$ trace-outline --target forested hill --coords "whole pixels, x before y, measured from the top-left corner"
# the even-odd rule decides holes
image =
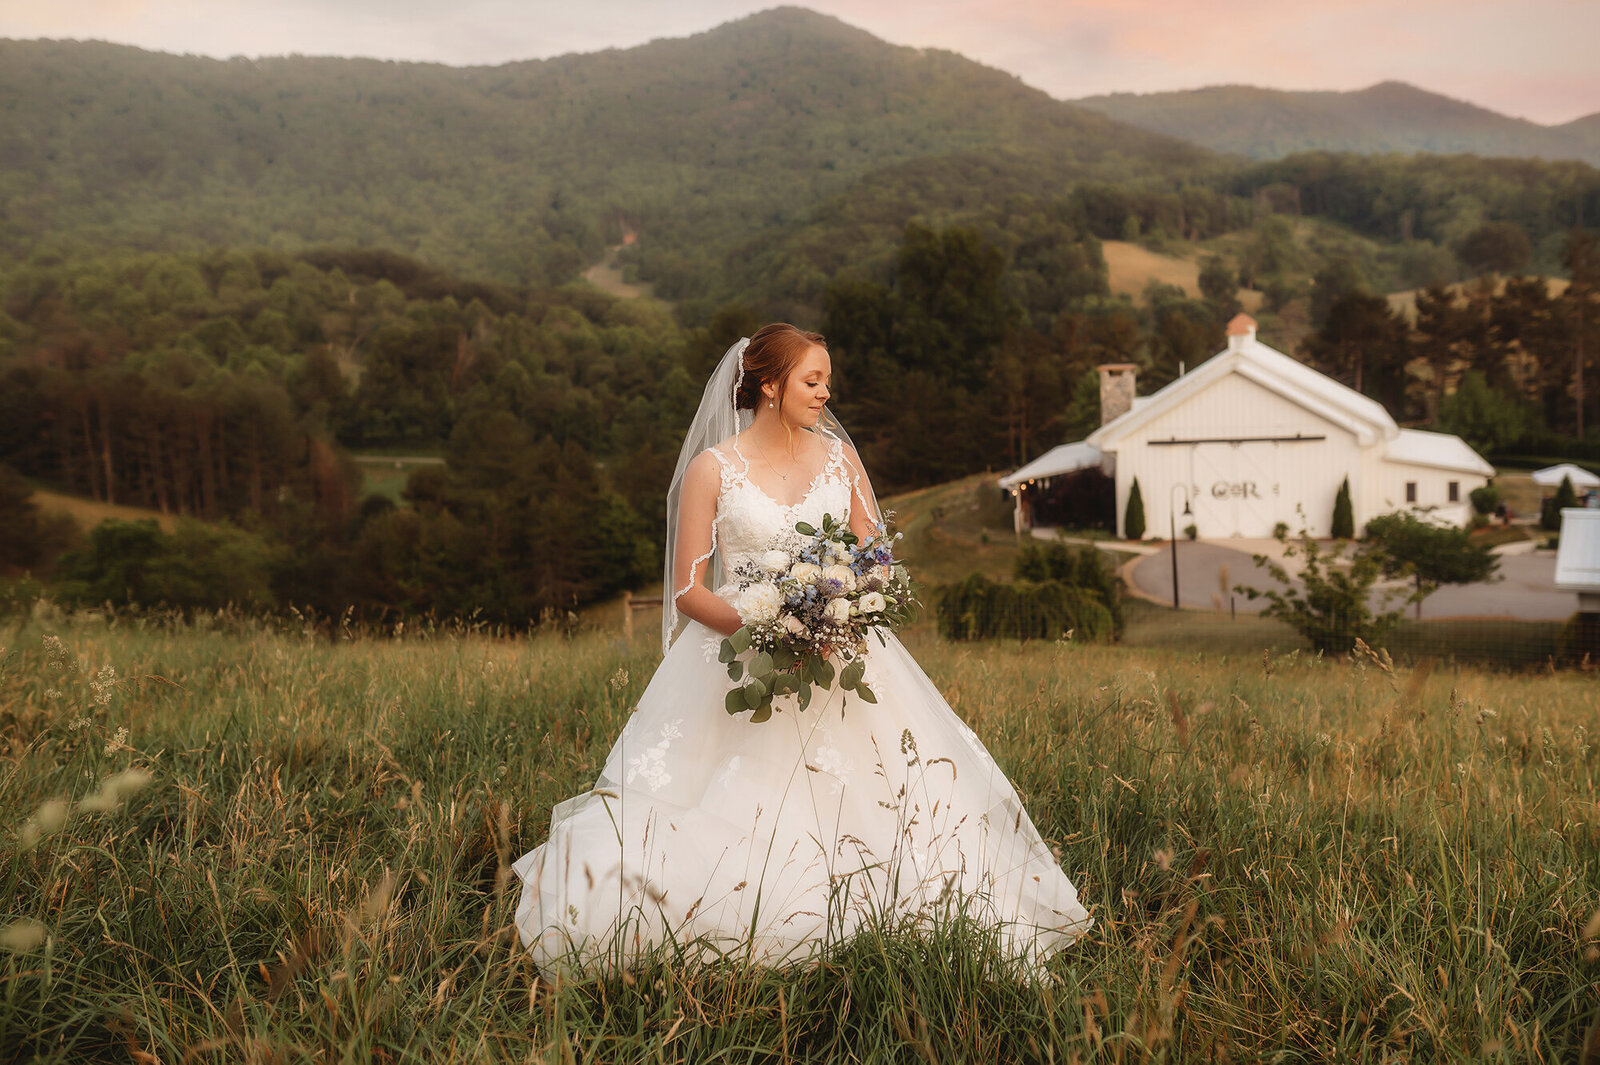
[[[761,13],[689,38],[657,41],[637,48],[478,68],[334,58],[207,59],[97,43],[0,40],[0,254],[22,259],[40,251],[70,255],[111,245],[165,251],[224,246],[380,245],[466,275],[519,284],[564,281],[630,228],[677,257],[680,274],[767,229],[780,228],[871,171],[919,158],[961,152],[1022,151],[1061,177],[1128,177],[1197,162],[1209,153],[1057,101],[1008,75],[950,53],[893,46],[838,21],[800,8]]]
[[[1508,116],[1400,82],[1387,81],[1353,92],[1293,92],[1238,85],[1146,94],[1120,93],[1079,99],[1072,102],[1145,129],[1181,137],[1214,150],[1261,159],[1273,159],[1304,151],[1472,153],[1483,156],[1511,156],[1577,160],[1600,165],[1600,113],[1559,126],[1546,126]]]

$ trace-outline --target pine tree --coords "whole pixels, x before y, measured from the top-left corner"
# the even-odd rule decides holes
[[[1348,477],[1345,477],[1337,494],[1333,512],[1331,534],[1334,539],[1353,539],[1355,531],[1353,517],[1353,512]]]
[[[1133,541],[1143,540],[1146,529],[1146,524],[1144,506],[1137,476],[1131,486],[1124,517],[1124,534],[1126,539]]]

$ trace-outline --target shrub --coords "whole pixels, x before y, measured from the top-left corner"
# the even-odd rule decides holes
[[[1576,507],[1578,503],[1578,498],[1570,477],[1565,475],[1556,493],[1550,498],[1544,501],[1541,510],[1541,528],[1550,531],[1559,531],[1561,524],[1561,510],[1565,508]]]
[[[1145,511],[1138,479],[1134,477],[1125,510],[1124,525],[1124,535],[1127,540],[1138,541],[1143,539],[1146,529]]]
[[[1352,539],[1355,533],[1352,504],[1348,476],[1343,481],[1336,495],[1332,519],[1331,534],[1334,539]]]
[[[1013,575],[1015,580],[1039,583],[1054,581],[1090,594],[1109,611],[1113,623],[1113,634],[1120,637],[1124,623],[1121,607],[1122,582],[1099,549],[1089,546],[1071,552],[1064,544],[1056,542],[1045,545],[1034,543],[1023,547],[1014,562]]]
[[[994,582],[980,574],[973,574],[961,581],[938,588],[937,599],[938,630],[949,640],[966,640],[996,637],[1056,639],[1070,631],[1079,639],[1096,639],[1112,636],[1115,628],[1111,612],[1091,591],[1054,581]]]
[[[1291,576],[1283,564],[1265,555],[1253,555],[1254,561],[1284,588],[1264,590],[1238,585],[1234,590],[1250,599],[1266,598],[1269,602],[1262,615],[1283,620],[1309,641],[1315,651],[1340,654],[1351,652],[1357,638],[1375,646],[1399,623],[1411,598],[1407,596],[1397,608],[1386,609],[1400,594],[1390,589],[1373,596],[1374,585],[1383,573],[1386,556],[1382,548],[1373,545],[1356,552],[1348,566],[1336,566],[1337,552],[1325,553],[1303,529],[1298,544],[1290,545],[1286,533],[1277,535],[1287,558],[1301,553],[1305,560],[1301,573]]]
[[[58,592],[62,600],[82,604],[110,603],[116,606],[163,604],[184,610],[219,608],[229,604],[250,609],[269,609],[274,605],[271,578],[277,551],[263,539],[235,527],[181,519],[172,535],[162,532],[153,518],[134,521],[105,520],[93,530],[85,547],[61,558]]]
[[[1477,514],[1486,516],[1494,514],[1500,504],[1501,498],[1498,487],[1492,484],[1488,484],[1474,489],[1469,493],[1469,499],[1473,509]]]

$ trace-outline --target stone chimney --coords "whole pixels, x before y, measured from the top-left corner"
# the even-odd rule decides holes
[[[1136,365],[1131,363],[1099,364],[1100,387],[1101,425],[1105,425],[1130,410],[1135,396],[1136,376]]]
[[[1257,323],[1253,318],[1241,312],[1232,318],[1225,328],[1228,342],[1228,350],[1233,351],[1241,350],[1249,342],[1253,341],[1256,335]]]

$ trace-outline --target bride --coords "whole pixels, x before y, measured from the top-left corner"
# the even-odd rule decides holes
[[[725,711],[724,697],[735,683],[718,657],[720,642],[743,624],[732,603],[737,586],[723,578],[738,564],[789,542],[798,521],[818,526],[829,513],[864,539],[878,530],[881,514],[857,453],[827,408],[832,363],[820,335],[774,323],[732,346],[711,376],[669,489],[663,628],[664,656],[591,789],[554,806],[548,840],[512,864],[523,886],[514,918],[522,941],[542,970],[555,973],[615,970],[658,950],[704,958],[732,955],[769,966],[793,961],[873,920],[891,926],[961,914],[992,930],[1007,954],[1035,968],[1092,924],[1073,886],[1040,836],[1001,769],[892,633],[869,641],[864,681],[876,696],[875,705],[850,692],[821,690],[803,712],[792,695],[779,698],[765,723]]]

